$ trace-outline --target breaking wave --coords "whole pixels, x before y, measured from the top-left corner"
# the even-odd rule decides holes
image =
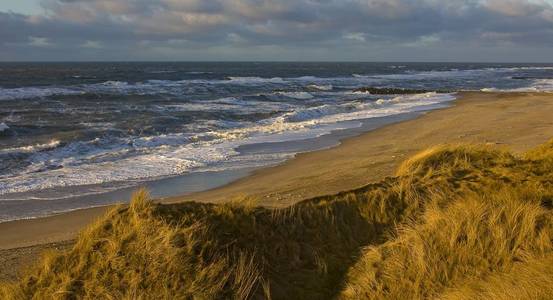
[[[311,84],[306,87],[309,89],[324,91],[331,91],[333,88],[333,86],[329,84],[327,85],[321,85]]]
[[[531,76],[546,76],[553,67],[547,66],[506,67],[471,69],[459,69],[420,71],[415,71],[397,66],[395,73],[369,74],[353,74],[349,77],[345,76],[323,78],[314,76],[283,77],[233,76],[220,79],[196,79],[170,80],[152,79],[136,82],[113,80],[101,82],[67,86],[35,86],[11,88],[0,88],[0,100],[10,100],[43,98],[55,96],[92,94],[129,95],[153,95],[164,94],[174,96],[185,96],[199,89],[213,89],[221,87],[266,88],[275,88],[284,89],[288,87],[301,88],[311,92],[326,92],[342,88],[348,88],[375,83],[383,85],[407,84],[411,81],[425,81],[434,80],[438,81],[457,80],[462,84],[461,80],[469,79],[477,84],[495,76],[504,81],[510,81],[504,76],[513,75],[517,78],[525,78]],[[547,79],[543,79],[530,86],[521,86],[524,82],[519,82],[517,88],[525,88],[539,90],[549,90]],[[299,97],[308,98],[307,93],[297,91],[298,95],[288,94],[293,98]],[[211,72],[185,72],[189,74],[207,74]],[[480,89],[486,86],[475,87]],[[462,90],[459,86],[456,90]]]
[[[304,139],[327,133],[339,122],[357,120],[403,113],[416,110],[431,105],[453,100],[455,95],[428,93],[417,95],[408,95],[376,101],[359,102],[298,108],[278,116],[245,126],[195,134],[174,133],[152,136],[103,139],[98,138],[91,141],[72,142],[63,146],[58,140],[49,143],[2,150],[5,154],[18,152],[32,154],[30,159],[33,163],[25,169],[0,181],[0,194],[38,190],[47,188],[99,184],[110,182],[131,181],[171,176],[215,166],[219,163],[228,163],[239,158],[239,154],[235,149],[241,145],[256,143],[269,140],[278,141],[293,139]],[[241,100],[232,98],[225,98],[216,101],[230,103]],[[257,164],[263,161],[263,157],[258,157]]]
[[[278,92],[275,94],[290,98],[301,100],[311,99],[315,97],[310,93],[308,92]]]
[[[77,90],[68,88],[42,87],[23,87],[21,88],[14,88],[10,89],[0,88],[0,100],[11,100],[33,98],[41,98],[58,95],[77,95],[82,94],[85,92]]]
[[[428,93],[417,95],[408,95],[374,101],[300,108],[248,126],[193,134],[176,133],[153,136],[110,139],[95,139],[91,141],[72,142],[63,146],[58,140],[49,143],[2,150],[3,153],[28,153],[33,155],[30,159],[33,163],[24,170],[3,179],[0,183],[0,194],[29,191],[55,187],[96,184],[157,178],[176,175],[228,162],[237,159],[239,153],[235,150],[238,146],[270,140],[282,141],[284,134],[288,134],[287,139],[303,139],[326,133],[336,124],[340,122],[385,116],[415,111],[428,106],[453,100],[455,95]],[[235,101],[231,98],[218,100],[229,102]]]
[[[480,91],[487,92],[553,92],[553,79],[534,79],[529,86],[517,88],[502,89],[493,87],[494,88],[484,88]]]

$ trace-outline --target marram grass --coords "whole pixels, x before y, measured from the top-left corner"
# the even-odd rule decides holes
[[[270,209],[257,206],[249,199],[220,205],[196,203],[163,205],[150,202],[146,191],[136,192],[129,206],[120,206],[82,232],[71,251],[47,254],[39,265],[32,267],[18,281],[0,285],[0,299],[342,299],[551,299],[553,295],[553,184],[553,141],[518,157],[506,151],[485,146],[463,145],[433,147],[407,160],[399,169],[395,177],[354,190],[307,200],[283,209]]]

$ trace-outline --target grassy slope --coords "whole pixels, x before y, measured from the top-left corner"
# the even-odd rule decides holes
[[[451,299],[483,297],[491,299],[533,295],[548,298],[552,293],[553,255],[552,244],[553,216],[551,212],[553,193],[553,143],[549,143],[521,157],[482,146],[443,146],[430,149],[405,162],[395,177],[355,190],[303,201],[288,208],[272,210],[256,206],[252,199],[220,205],[189,203],[162,205],[150,203],[145,192],[136,193],[130,207],[119,207],[82,233],[73,249],[64,253],[52,253],[18,282],[0,287],[0,298],[34,298],[145,299],[159,298],[208,299],[232,298],[313,299],[343,298],[356,299],[438,298]]]

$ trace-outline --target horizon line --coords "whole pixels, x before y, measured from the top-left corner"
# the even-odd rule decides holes
[[[420,61],[414,61],[400,60],[396,61],[390,60],[376,60],[372,61],[366,60],[361,60],[357,61],[353,60],[10,60],[0,60],[0,63],[409,63],[450,63],[454,64],[459,63],[488,64],[553,64],[553,61],[549,62],[539,61],[470,61],[451,61],[447,60],[441,61],[436,60]]]

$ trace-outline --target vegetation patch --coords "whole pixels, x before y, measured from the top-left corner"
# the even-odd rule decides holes
[[[286,208],[271,209],[258,206],[253,198],[219,205],[199,203],[157,204],[149,201],[146,191],[136,192],[130,205],[118,207],[81,233],[74,247],[70,250],[46,255],[41,264],[32,268],[19,281],[0,285],[0,299],[331,299],[335,298],[356,299],[469,299],[540,298],[551,298],[553,266],[553,216],[551,211],[553,195],[553,141],[518,157],[506,151],[485,146],[459,145],[434,147],[409,159],[398,169],[397,176],[354,190],[306,200]]]

